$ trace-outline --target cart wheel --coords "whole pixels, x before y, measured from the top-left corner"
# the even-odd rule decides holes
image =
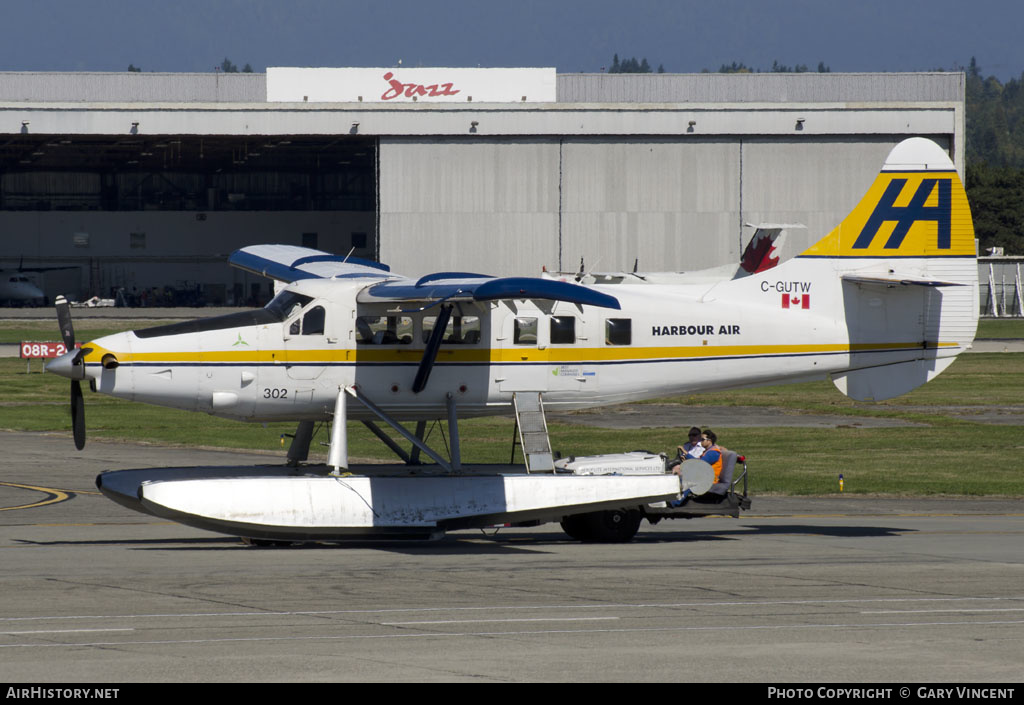
[[[579,541],[585,541],[587,535],[586,514],[578,514],[564,517],[561,521],[560,525],[564,532],[572,539]]]

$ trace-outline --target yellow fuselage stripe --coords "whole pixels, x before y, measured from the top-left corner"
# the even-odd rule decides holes
[[[920,347],[920,343],[909,342],[782,345],[730,345],[716,346],[599,348],[497,349],[443,349],[438,353],[437,362],[493,363],[497,364],[527,362],[632,362],[713,357],[746,357],[772,355],[794,355],[851,353],[873,351],[885,351]],[[423,356],[423,349],[354,350],[333,348],[302,350],[209,351],[113,353],[121,364],[138,363],[187,363],[192,364],[245,363],[260,364],[275,363],[303,363],[418,362]],[[86,362],[97,363],[108,350],[95,350],[86,357]],[[941,342],[928,348],[956,348],[959,344],[952,342]]]

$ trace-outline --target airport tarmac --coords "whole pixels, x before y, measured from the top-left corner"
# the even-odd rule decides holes
[[[65,435],[0,433],[0,557],[0,680],[20,683],[202,681],[434,681],[1001,682],[1020,681],[1024,615],[1024,502],[1009,500],[908,500],[849,497],[813,498],[755,497],[752,510],[739,519],[711,518],[646,525],[630,545],[588,545],[571,542],[555,524],[535,528],[453,532],[437,543],[376,543],[267,549],[134,513],[96,494],[92,479],[99,471],[133,467],[277,462],[272,456],[95,442],[78,454]]]

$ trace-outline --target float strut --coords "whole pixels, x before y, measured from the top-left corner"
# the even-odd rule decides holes
[[[416,423],[415,438],[424,443],[424,437],[426,426],[426,421],[421,420]],[[421,464],[419,458],[420,450],[420,446],[414,444],[411,450],[409,464],[413,465],[417,465]]]
[[[368,409],[423,452],[450,474],[453,470],[451,464],[429,447],[421,440],[412,434],[400,424],[386,414],[355,387],[348,387],[344,390]]]
[[[315,425],[313,421],[300,421],[287,454],[287,464],[294,467],[308,459],[309,448],[313,437]]]
[[[458,422],[456,410],[456,401],[453,394],[449,392],[446,398],[449,431],[451,447],[451,460],[452,468],[457,471],[461,469],[461,459]]]
[[[362,423],[384,443],[401,459],[407,464],[413,464],[409,454],[383,431],[379,426],[373,422],[365,419]]]
[[[346,398],[347,394],[345,386],[340,386],[338,391],[333,418],[328,464],[335,472],[348,471],[347,439],[347,419]]]

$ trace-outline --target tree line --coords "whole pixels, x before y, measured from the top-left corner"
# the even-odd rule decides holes
[[[1006,255],[1024,255],[1024,74],[1003,84],[994,76],[985,77],[973,56],[966,70],[966,187],[974,221],[975,233],[979,240],[982,254],[992,247],[1003,247]]]

